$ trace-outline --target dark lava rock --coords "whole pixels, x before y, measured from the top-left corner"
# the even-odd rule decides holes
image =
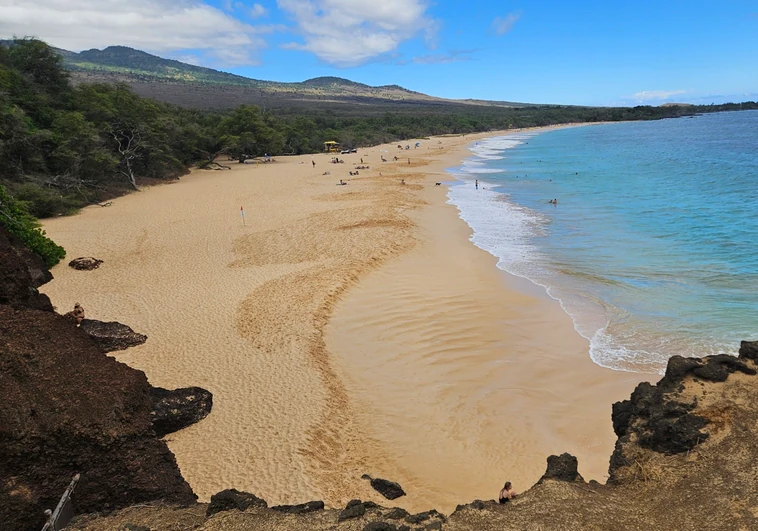
[[[30,308],[48,311],[53,311],[53,307],[48,297],[38,292],[37,288],[48,282],[53,278],[42,259],[27,249],[21,241],[0,226],[0,304],[9,305],[14,308]]]
[[[324,508],[324,501],[311,501],[303,504],[275,506],[271,508],[272,510],[289,514],[303,514],[323,510]]]
[[[263,500],[250,493],[238,491],[235,489],[227,489],[211,496],[211,500],[206,512],[206,517],[223,511],[234,510],[244,511],[251,507],[267,508],[267,503]]]
[[[721,354],[700,358],[684,358],[680,356],[670,357],[664,378],[658,383],[658,387],[663,387],[669,390],[680,387],[684,378],[691,372],[695,377],[708,381],[719,382],[727,381],[728,375],[738,371],[750,375],[754,375],[758,373],[754,368],[747,366],[745,360],[726,354]]]
[[[363,516],[366,512],[366,508],[364,504],[359,500],[351,500],[341,512],[338,517],[338,521],[341,522],[345,520],[356,518]]]
[[[749,359],[754,361],[758,361],[758,341],[742,341],[741,346],[739,352],[739,359]]]
[[[104,352],[109,352],[122,350],[145,343],[148,336],[134,332],[130,327],[117,322],[104,322],[96,320],[84,319],[80,325],[80,329],[87,333]]]
[[[151,528],[144,526],[129,523],[125,523],[123,527],[124,531],[152,531]]]
[[[66,318],[55,313],[47,297],[38,293],[36,288],[53,278],[43,261],[25,248],[21,242],[0,227],[0,426],[0,529],[39,531],[44,524],[44,510],[54,508],[74,475],[81,474],[73,499],[77,513],[96,513],[159,500],[171,504],[192,504],[197,498],[181,476],[173,455],[164,442],[156,437],[151,422],[150,386],[144,373],[129,367],[104,354],[83,331]]]
[[[372,487],[373,488],[387,499],[392,500],[406,495],[406,493],[398,483],[379,478],[372,478],[371,476],[364,474],[361,479],[368,479]]]
[[[395,525],[384,522],[371,522],[364,527],[362,531],[397,531],[397,527]]]
[[[550,479],[558,481],[572,482],[577,481],[584,481],[578,470],[578,461],[576,457],[564,452],[561,456],[552,455],[547,458],[547,468],[545,473],[537,483],[541,483],[545,480]]]
[[[376,503],[372,501],[365,501],[363,503],[366,509],[373,509],[380,508],[380,506]]]
[[[44,523],[43,510],[54,508],[74,474],[82,473],[74,495],[77,513],[94,513],[157,500],[177,504],[194,503],[196,498],[180,473],[173,455],[164,442],[155,436],[150,418],[152,407],[149,384],[144,373],[129,367],[106,355],[78,328],[65,318],[53,312],[0,305],[0,336],[2,344],[0,356],[0,529],[41,529]]]
[[[683,381],[689,375],[704,380],[715,382],[724,382],[731,373],[738,371],[747,374],[756,374],[756,370],[746,364],[745,360],[726,355],[718,355],[701,358],[684,358],[680,356],[670,358],[665,376],[654,386],[646,382],[639,384],[632,394],[630,400],[614,403],[612,411],[612,420],[615,433],[622,439],[636,433],[639,445],[666,454],[673,454],[685,452],[707,439],[709,434],[701,430],[708,425],[707,419],[692,413],[696,406],[695,402],[687,403],[677,400],[677,394],[683,387]],[[612,458],[612,469],[625,461],[615,454]],[[621,446],[617,445],[616,453],[621,451]]]
[[[758,374],[752,363],[758,358],[758,342],[742,342],[739,357],[722,354],[700,358],[685,358],[677,355],[669,359],[665,375],[655,386],[646,382],[639,384],[629,399],[613,404],[612,419],[614,431],[619,438],[610,462],[610,479],[614,480],[614,470],[629,464],[623,454],[625,445],[634,440],[634,435],[639,446],[669,455],[688,451],[709,438],[709,432],[703,431],[709,423],[705,417],[693,413],[698,401],[684,402],[680,398],[685,379],[689,377],[716,383],[726,381],[731,373],[738,372],[749,375]]]
[[[91,257],[78,257],[68,263],[69,267],[79,270],[90,271],[98,268],[104,261]]]
[[[178,431],[203,419],[212,411],[212,394],[208,391],[198,387],[194,387],[169,390],[157,387],[151,387],[150,393],[153,407],[151,417],[154,429],[158,437]]]
[[[438,521],[434,522],[432,522],[426,525],[424,528],[427,531],[441,531],[442,527],[442,522]]]
[[[495,503],[494,501],[486,502],[482,500],[477,499],[469,504],[459,505],[458,504],[454,512],[462,511],[463,510],[469,508],[477,510],[484,510],[488,503],[494,505]]]
[[[433,517],[442,520],[443,522],[446,520],[444,516],[437,511],[433,509],[432,510],[408,516],[405,521],[412,524],[418,524],[427,520]]]
[[[400,508],[393,508],[383,517],[390,519],[397,520],[405,518],[409,516],[409,512],[404,509]]]

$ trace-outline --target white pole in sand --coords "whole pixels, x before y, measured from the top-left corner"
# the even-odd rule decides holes
[[[243,224],[243,226],[246,226],[245,212],[243,207],[241,205],[240,209],[240,213],[242,218]]]

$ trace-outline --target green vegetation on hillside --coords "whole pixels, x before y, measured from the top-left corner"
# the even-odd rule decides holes
[[[325,103],[315,108],[294,107],[264,108],[246,104],[222,113],[183,108],[138,96],[124,83],[72,84],[60,53],[39,40],[25,39],[0,44],[0,182],[19,207],[35,217],[46,217],[70,213],[85,205],[102,201],[148,182],[175,179],[193,164],[206,164],[222,154],[241,159],[257,156],[321,152],[324,140],[336,140],[349,148],[440,134],[458,134],[563,123],[658,119],[725,110],[758,108],[754,102],[704,107],[684,106],[617,108],[596,108],[569,106],[530,106],[510,107],[490,105],[423,103],[364,104],[347,106]],[[100,53],[112,54],[111,61],[121,68],[146,68],[161,58],[126,48],[112,47]],[[342,83],[337,77],[308,82],[316,86]]]
[[[56,265],[66,254],[64,249],[48,238],[40,227],[38,221],[26,211],[22,205],[8,194],[4,187],[0,185],[0,225],[22,241],[28,249],[35,253],[43,259],[48,267]]]

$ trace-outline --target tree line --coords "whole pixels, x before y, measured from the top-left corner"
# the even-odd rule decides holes
[[[8,217],[23,218],[21,223],[34,229],[34,218],[69,214],[86,205],[102,201],[148,182],[178,178],[193,165],[208,166],[222,154],[241,160],[267,153],[274,155],[299,154],[321,152],[325,140],[337,140],[348,148],[440,134],[460,134],[562,123],[657,119],[740,108],[758,108],[754,102],[716,106],[605,108],[565,106],[541,106],[510,108],[466,105],[439,106],[418,111],[344,116],[329,110],[279,109],[267,112],[255,106],[244,105],[225,113],[182,108],[137,96],[124,84],[72,84],[57,52],[42,41],[22,38],[0,47],[0,188],[0,224],[9,225]]]

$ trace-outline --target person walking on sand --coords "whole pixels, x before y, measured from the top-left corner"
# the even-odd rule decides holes
[[[503,488],[499,494],[499,503],[502,504],[506,503],[517,496],[517,493],[513,490],[511,482],[506,482]]]
[[[312,160],[312,165],[315,169],[315,160]]]
[[[478,180],[479,179],[475,180],[475,189],[479,190],[478,189]]]

